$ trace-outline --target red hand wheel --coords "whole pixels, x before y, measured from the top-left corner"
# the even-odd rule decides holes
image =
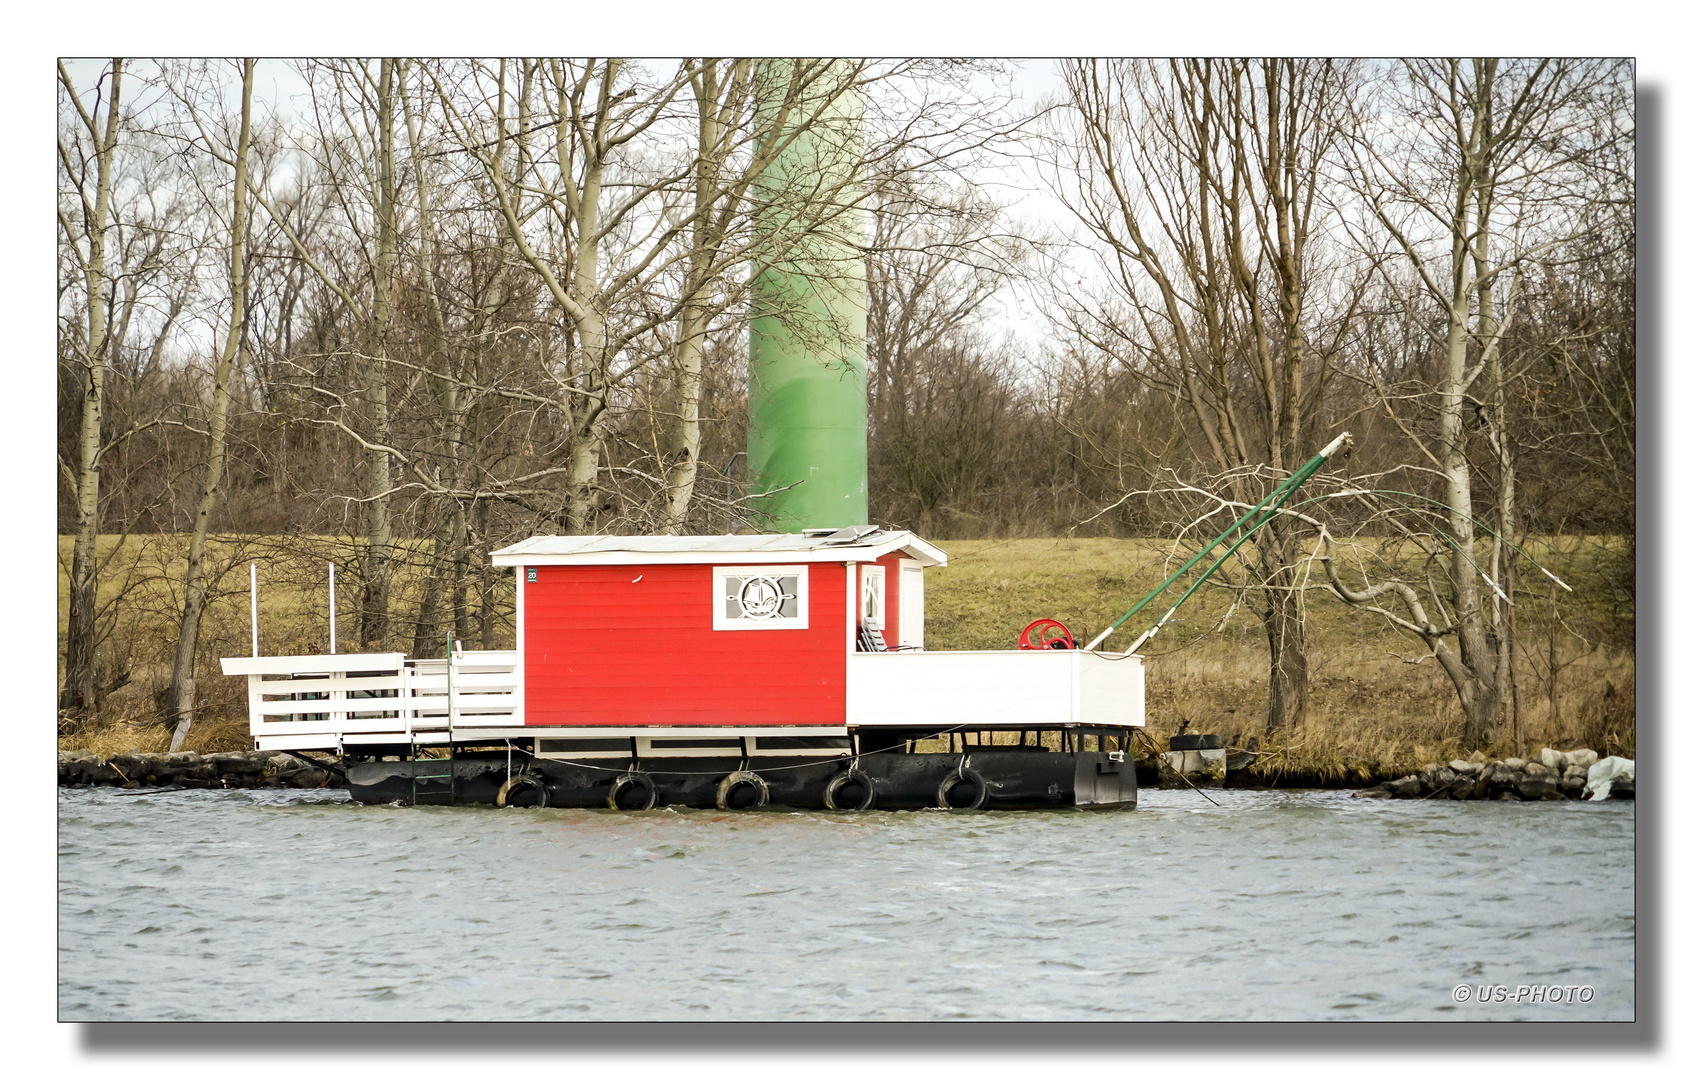
[[[1041,619],[1030,623],[1021,632],[1018,643],[1019,649],[1029,650],[1040,649],[1073,649],[1077,647],[1069,630],[1062,622],[1052,619]]]

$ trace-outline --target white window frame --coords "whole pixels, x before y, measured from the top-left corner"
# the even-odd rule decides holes
[[[876,564],[861,564],[860,569],[860,619],[863,625],[880,631],[885,630],[887,621],[886,616],[887,601],[886,586],[886,568]],[[876,611],[874,617],[870,615],[869,606],[865,601],[867,597],[874,595]],[[872,589],[871,582],[876,583]]]
[[[808,565],[766,566],[762,565],[713,566],[711,599],[714,630],[803,630],[809,628],[809,608]],[[730,618],[725,615],[725,593],[728,578],[747,578],[757,576],[773,577],[792,576],[796,578],[795,601],[799,613],[793,618],[774,617],[769,619]]]

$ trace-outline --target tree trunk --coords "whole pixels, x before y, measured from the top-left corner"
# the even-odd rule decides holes
[[[477,637],[480,649],[487,650],[493,648],[494,598],[494,571],[488,556],[489,543],[488,532],[489,500],[478,499],[473,511],[479,558],[477,618]]]
[[[234,164],[234,189],[229,280],[231,299],[230,324],[216,365],[205,474],[190,542],[184,586],[184,602],[166,705],[167,722],[173,727],[170,751],[180,750],[194,720],[195,698],[194,672],[200,622],[206,599],[207,587],[204,570],[206,541],[211,516],[215,510],[224,473],[230,382],[245,328],[246,311],[245,258],[247,179],[254,59],[243,60],[243,94],[239,139]]]
[[[714,213],[719,188],[723,134],[718,123],[719,85],[716,60],[706,59],[694,84],[698,119],[694,192],[695,218],[675,361],[676,416],[670,445],[671,465],[666,477],[667,489],[666,510],[659,532],[672,536],[684,531],[697,477],[700,437],[700,392],[704,347],[710,319],[709,290],[721,240]]]
[[[1486,273],[1486,235],[1488,224],[1483,194],[1477,191],[1486,187],[1486,120],[1477,116],[1460,167],[1451,231],[1451,286],[1447,298],[1447,327],[1444,368],[1438,392],[1438,452],[1445,481],[1445,498],[1452,550],[1447,557],[1458,646],[1457,664],[1447,667],[1455,676],[1459,697],[1466,714],[1464,737],[1469,746],[1485,745],[1497,731],[1502,699],[1496,679],[1498,660],[1487,634],[1476,569],[1472,488],[1465,415],[1471,379],[1468,360],[1471,337],[1467,323],[1477,275]],[[1482,106],[1490,92],[1485,81],[1476,88],[1474,104]]]
[[[1265,352],[1265,369],[1274,372],[1276,392],[1265,396],[1275,415],[1269,457],[1271,468],[1289,472],[1302,460],[1305,345],[1304,255],[1309,225],[1301,213],[1300,167],[1308,170],[1306,184],[1315,185],[1315,161],[1298,160],[1302,149],[1316,158],[1324,154],[1328,137],[1319,135],[1315,146],[1301,146],[1299,136],[1309,117],[1324,107],[1330,71],[1325,61],[1293,62],[1273,60],[1262,61],[1268,118],[1260,168],[1274,216],[1274,229],[1260,239],[1273,270],[1283,338],[1282,355],[1274,360]],[[1277,521],[1268,526],[1263,576],[1267,590],[1265,622],[1271,657],[1267,730],[1272,731],[1302,723],[1309,696],[1308,667],[1303,632],[1303,601],[1296,579],[1300,526],[1294,521]]]
[[[1483,284],[1480,296],[1480,330],[1493,396],[1488,419],[1496,461],[1498,535],[1493,545],[1494,583],[1504,595],[1492,601],[1494,639],[1498,645],[1494,678],[1503,714],[1506,690],[1510,691],[1509,707],[1513,729],[1521,732],[1515,668],[1515,587],[1514,552],[1510,544],[1516,541],[1515,468],[1506,410],[1507,382],[1500,344],[1505,322],[1495,312],[1492,283]],[[1484,270],[1488,267],[1484,247],[1478,250],[1478,259]]]
[[[433,537],[429,571],[414,633],[413,656],[434,657],[436,649],[444,647],[441,631],[441,605],[443,594],[447,595],[453,607],[452,623],[456,637],[462,641],[469,635],[463,610],[464,598],[465,534],[462,504],[456,494],[461,474],[462,434],[466,419],[456,383],[450,378],[434,378],[436,407],[442,417],[440,451],[445,460],[445,467],[438,475],[438,482],[444,490],[437,498],[437,523]]]
[[[435,651],[440,645],[439,611],[444,569],[444,553],[447,546],[445,521],[441,520],[433,531],[428,567],[425,577],[423,594],[419,601],[414,627],[411,654],[414,658],[429,658],[436,655]]]
[[[581,359],[577,384],[582,392],[572,398],[571,411],[574,419],[569,459],[566,529],[572,535],[592,533],[598,500],[598,477],[604,437],[606,398],[609,387],[609,361],[605,320],[599,295],[598,260],[600,239],[598,206],[602,179],[602,163],[594,147],[589,145],[578,211],[578,236],[572,293],[582,299],[576,320],[576,336]],[[616,65],[609,61],[603,77],[602,108],[608,106]]]
[[[1472,488],[1463,411],[1466,403],[1465,358],[1469,336],[1462,321],[1455,315],[1449,319],[1446,371],[1439,392],[1439,450],[1445,481],[1448,529],[1452,550],[1446,557],[1459,648],[1457,669],[1463,673],[1455,681],[1466,716],[1464,738],[1467,745],[1480,747],[1492,738],[1498,724],[1500,700],[1494,680],[1496,659],[1486,637],[1475,563]],[[1464,259],[1458,277],[1467,276],[1468,260]],[[1467,283],[1460,282],[1459,296],[1468,296]]]
[[[84,279],[88,298],[86,354],[83,361],[78,473],[76,477],[77,520],[69,585],[65,680],[58,705],[85,718],[93,715],[99,707],[95,652],[97,603],[100,472],[105,371],[108,351],[106,249],[107,220],[110,214],[113,154],[117,144],[122,66],[122,59],[114,59],[112,83],[103,131],[84,115],[96,148],[96,189],[93,214],[85,226],[89,247]],[[76,93],[60,66],[67,93]]]
[[[366,453],[365,527],[366,545],[360,632],[361,647],[368,651],[380,648],[389,632],[389,612],[393,549],[390,498],[391,484],[389,410],[386,361],[388,332],[392,318],[392,290],[397,260],[396,177],[394,157],[394,94],[395,60],[384,58],[380,63],[378,91],[379,162],[377,222],[377,252],[372,285],[372,350],[363,370],[372,446]]]
[[[700,440],[700,395],[705,337],[710,319],[702,296],[686,302],[681,318],[680,340],[676,348],[675,371],[676,413],[673,436],[670,443],[671,464],[666,475],[667,491],[665,514],[659,532],[672,536],[684,532],[697,478]],[[690,280],[700,281],[703,276],[690,271]],[[695,253],[696,265],[701,256]]]
[[[451,596],[455,639],[460,642],[467,642],[471,636],[467,583],[469,572],[468,536],[466,526],[466,518],[462,504],[455,500],[452,510],[451,550],[452,554],[451,568],[452,580]]]
[[[1262,575],[1265,585],[1265,604],[1262,616],[1268,641],[1270,661],[1266,731],[1273,732],[1294,728],[1303,721],[1309,698],[1308,662],[1305,647],[1302,593],[1296,586],[1297,560],[1288,557],[1289,549],[1298,544],[1293,528],[1276,521],[1264,529],[1272,535],[1265,541]]]

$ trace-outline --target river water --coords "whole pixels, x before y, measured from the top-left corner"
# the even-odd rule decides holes
[[[180,791],[123,795],[101,787],[59,793],[59,1015],[62,1020],[937,1019],[1633,1019],[1635,971],[1634,804],[1357,801],[1344,792],[1237,792],[1145,791],[1135,812],[879,813],[608,811],[362,806],[336,791]],[[1480,1001],[1479,986],[1591,986],[1587,1002]],[[1467,1003],[1454,1002],[1455,984],[1479,988]]]

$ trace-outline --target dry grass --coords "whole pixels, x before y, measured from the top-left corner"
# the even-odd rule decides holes
[[[59,750],[89,750],[105,758],[120,753],[164,753],[169,749],[170,733],[161,726],[113,722],[102,726],[83,729],[59,737]],[[202,754],[218,752],[250,750],[252,745],[247,718],[243,716],[207,716],[196,720],[184,745],[184,750]]]
[[[1301,728],[1271,735],[1264,730],[1267,652],[1257,615],[1222,589],[1202,590],[1148,648],[1148,734],[1164,740],[1180,726],[1223,735],[1234,746],[1259,737],[1265,768],[1290,774],[1365,778],[1479,750],[1501,756],[1546,745],[1633,754],[1634,674],[1632,612],[1619,590],[1618,542],[1589,538],[1532,551],[1577,589],[1560,600],[1559,672],[1556,716],[1548,690],[1549,610],[1526,582],[1517,625],[1525,649],[1519,669],[1520,721],[1489,747],[1461,746],[1462,717],[1449,682],[1434,661],[1378,618],[1314,593],[1307,608],[1312,703]],[[941,541],[951,558],[948,568],[930,571],[927,584],[927,642],[935,649],[1012,648],[1022,627],[1037,617],[1059,617],[1082,640],[1096,634],[1163,578],[1166,546],[1146,540]],[[213,546],[214,557],[232,565],[227,594],[206,611],[198,668],[203,706],[186,748],[206,752],[247,747],[244,685],[217,672],[217,657],[246,654],[249,648],[245,561],[256,556],[261,564],[261,638],[266,652],[297,653],[327,646],[326,569],[315,556],[254,553],[237,540]],[[131,538],[114,563],[140,582],[123,603],[106,654],[130,666],[131,683],[111,696],[100,722],[61,733],[60,748],[162,750],[169,738],[156,721],[159,696],[168,678],[182,537]],[[408,635],[420,576],[406,569],[395,580],[397,626]],[[1124,647],[1163,610],[1156,602],[1110,640]],[[353,585],[343,578],[340,627],[343,643],[352,639]],[[59,633],[63,636],[69,541],[61,541]],[[390,647],[409,652],[409,636]]]
[[[1223,589],[1202,589],[1147,648],[1148,733],[1162,742],[1185,722],[1188,730],[1217,733],[1235,747],[1256,736],[1267,755],[1261,767],[1271,773],[1365,779],[1478,750],[1503,756],[1546,745],[1633,754],[1634,674],[1632,611],[1617,595],[1618,542],[1589,537],[1553,549],[1543,543],[1530,551],[1577,589],[1560,600],[1558,703],[1555,717],[1546,682],[1550,617],[1538,582],[1525,583],[1518,611],[1520,719],[1487,747],[1462,746],[1463,718],[1449,679],[1418,643],[1393,631],[1379,616],[1355,611],[1326,595],[1312,594],[1306,611],[1311,701],[1305,721],[1297,730],[1271,734],[1265,730],[1268,654],[1261,623],[1250,607]],[[1167,546],[1148,540],[1065,539],[939,542],[950,555],[949,567],[929,573],[926,591],[927,643],[937,649],[1013,647],[1021,628],[1035,618],[1059,618],[1085,643],[1163,579]],[[1107,640],[1124,648],[1180,595],[1172,589]]]

